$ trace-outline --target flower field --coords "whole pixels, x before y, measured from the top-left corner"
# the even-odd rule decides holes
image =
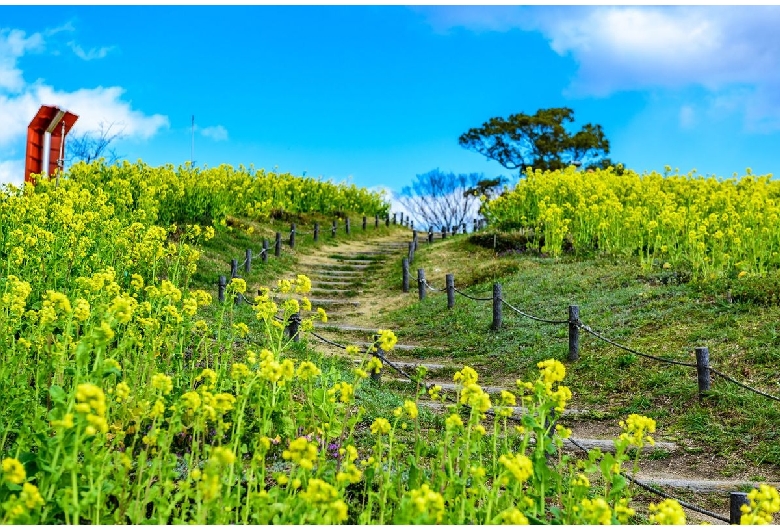
[[[516,391],[490,397],[479,385],[477,372],[467,366],[453,376],[458,390],[448,397],[434,386],[426,397],[448,404],[442,431],[422,428],[418,405],[426,390],[383,415],[369,418],[361,401],[380,362],[369,355],[357,369],[327,360],[284,334],[291,316],[301,313],[303,334],[328,315],[306,298],[312,284],[306,276],[296,274],[253,297],[240,277],[228,284],[228,295],[248,294],[251,306],[215,302],[209,292],[191,286],[203,241],[219,236],[226,214],[263,220],[271,211],[383,213],[388,206],[378,195],[356,188],[224,167],[208,170],[153,168],[140,164],[76,166],[67,179],[0,193],[0,522],[16,524],[236,524],[412,524],[416,523],[477,524],[546,522],[583,524],[639,522],[623,472],[644,445],[653,443],[654,420],[634,414],[624,420],[614,455],[593,451],[579,460],[561,451],[569,430],[552,421],[571,400],[563,364],[552,359],[539,363],[535,380],[517,382]],[[768,522],[780,508],[780,497],[775,489],[763,487],[751,493],[752,509],[742,516],[745,523]],[[683,524],[685,514],[674,500],[649,506],[649,522]],[[390,330],[382,330],[372,348],[390,351],[397,340]],[[510,421],[515,405],[527,408],[520,422]],[[281,304],[274,301],[277,292],[295,295]]]
[[[780,267],[780,231],[776,228],[780,217],[780,183],[769,176],[747,176],[725,180],[691,174],[638,174],[629,170],[619,176],[612,169],[582,172],[572,167],[562,171],[548,172],[528,172],[515,189],[485,204],[485,216],[501,229],[532,228],[544,239],[544,251],[554,256],[561,253],[565,241],[569,241],[575,252],[597,251],[618,256],[637,256],[645,268],[659,267],[679,269],[689,272],[695,279],[707,281],[764,274]]]

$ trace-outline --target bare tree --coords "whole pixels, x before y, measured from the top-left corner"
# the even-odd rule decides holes
[[[399,201],[421,227],[450,227],[461,224],[476,213],[479,202],[479,195],[473,191],[480,181],[484,180],[483,175],[477,173],[465,174],[443,173],[438,168],[423,174],[418,174],[412,185],[403,188],[399,197]]]
[[[66,158],[69,165],[74,162],[83,161],[88,163],[99,159],[104,158],[109,165],[112,164],[124,156],[118,154],[112,146],[113,142],[123,139],[125,127],[123,127],[119,130],[115,121],[108,124],[100,122],[98,131],[92,132],[86,132],[78,136],[68,138],[66,145],[67,153]]]

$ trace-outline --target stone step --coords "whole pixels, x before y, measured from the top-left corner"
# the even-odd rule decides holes
[[[420,405],[429,408],[438,412],[443,412],[446,410],[447,404],[445,403],[433,401],[420,401]],[[586,409],[565,409],[561,417],[575,417],[586,416],[590,414],[590,411]],[[526,407],[512,407],[514,416],[520,416],[528,411]],[[441,383],[432,382],[443,387]]]
[[[379,329],[370,328],[366,328],[357,326],[338,324],[315,322],[315,328],[320,329],[326,330],[343,331],[352,331],[372,333],[377,333]]]
[[[417,349],[428,348],[423,346],[418,345],[414,345],[396,344],[393,349],[401,351],[409,351]],[[366,347],[371,343],[364,342],[356,342],[355,345]],[[439,348],[429,348],[432,349],[441,349]]]
[[[354,306],[356,307],[360,305],[360,302],[351,300],[341,299],[324,299],[310,298],[309,300],[313,306],[344,305]],[[287,298],[275,296],[273,301],[280,302],[284,302]]]
[[[312,285],[339,286],[346,286],[355,285],[356,282],[335,281],[319,280],[312,280]]]
[[[371,265],[363,265],[343,263],[323,263],[299,262],[299,265],[307,268],[311,270],[316,270],[333,271],[337,272],[341,271],[346,272],[358,272],[375,266]]]
[[[456,385],[452,383],[448,383],[433,381],[426,381],[427,385],[434,384],[439,385],[444,391],[456,391]],[[500,387],[480,385],[483,391],[489,394],[500,394],[501,391],[506,389]],[[409,384],[416,384],[412,381],[405,378],[388,377],[386,381],[390,381]],[[386,370],[393,370],[389,366]]]
[[[321,270],[317,271],[311,271],[310,276],[321,278],[361,278],[365,276],[362,272],[354,271],[327,270],[326,271]]]
[[[708,493],[719,492],[725,494],[734,491],[742,491],[745,486],[756,488],[761,484],[766,484],[780,489],[780,482],[769,482],[765,481],[761,482],[752,480],[724,480],[684,478],[674,478],[658,477],[641,474],[639,475],[632,475],[634,479],[647,485],[665,488],[683,489],[701,493]]]
[[[404,361],[392,359],[389,359],[393,364],[405,370],[414,370],[418,366],[423,366],[430,370],[440,370],[445,368],[445,365],[442,364],[430,363],[419,361]],[[364,359],[354,359],[354,362],[358,363],[362,363]]]

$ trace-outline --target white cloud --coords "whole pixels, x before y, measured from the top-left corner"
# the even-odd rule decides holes
[[[86,51],[74,41],[70,41],[68,45],[72,50],[76,56],[86,61],[89,61],[106,57],[110,51],[114,49],[113,46],[97,48],[93,48],[87,51]]]
[[[7,183],[13,184],[20,187],[24,180],[24,160],[10,160],[8,161],[0,161],[0,185]]]
[[[765,130],[780,129],[780,35],[780,6],[576,6],[536,7],[495,6],[488,8],[428,8],[423,12],[437,32],[447,27],[462,27],[476,31],[538,30],[549,42],[551,49],[560,55],[571,57],[578,65],[577,73],[566,93],[575,97],[605,97],[620,91],[641,90],[678,90],[689,87],[702,87],[713,96],[713,103],[724,97],[742,115],[747,130]]]
[[[196,127],[196,128],[203,137],[209,138],[215,141],[226,141],[228,138],[228,132],[226,128],[221,125],[213,126],[206,127],[201,129]]]
[[[38,32],[27,37],[25,32],[20,30],[0,29],[0,90],[4,91],[17,92],[23,89],[25,84],[23,78],[22,72],[17,65],[17,60],[28,52],[39,51],[43,49],[43,36]]]
[[[86,88],[70,91],[60,90],[42,80],[27,84],[17,61],[27,53],[41,51],[46,47],[45,37],[61,32],[74,31],[70,23],[57,28],[28,36],[22,31],[10,29],[0,29],[0,123],[0,159],[2,166],[0,182],[10,182],[18,170],[20,176],[23,172],[23,166],[15,167],[19,160],[8,161],[23,151],[27,127],[41,105],[54,105],[80,116],[72,132],[76,134],[99,130],[101,124],[114,125],[115,130],[121,130],[125,138],[146,140],[170,126],[168,117],[160,114],[149,115],[132,107],[131,102],[125,99],[125,90],[119,86]],[[78,56],[80,49],[85,60],[104,56],[110,48],[102,48],[85,52],[71,41],[70,45]]]

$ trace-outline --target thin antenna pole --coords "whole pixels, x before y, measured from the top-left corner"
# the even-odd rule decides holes
[[[191,161],[190,159],[191,167],[194,163],[194,135],[195,117],[196,116],[192,115],[192,124],[191,129],[192,133],[191,148]]]

